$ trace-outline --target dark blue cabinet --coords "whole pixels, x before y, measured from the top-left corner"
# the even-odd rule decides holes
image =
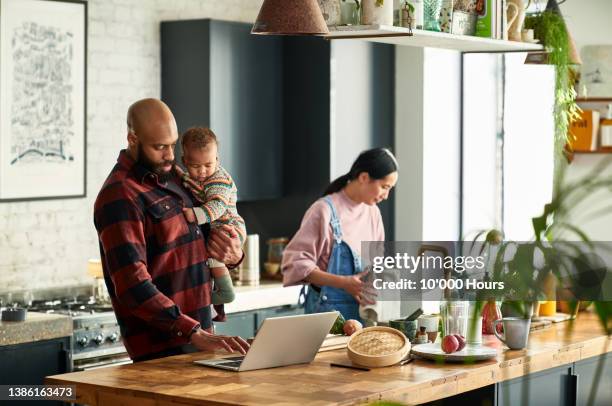
[[[238,336],[245,338],[250,338],[254,336],[255,326],[255,312],[239,312],[241,313],[228,314],[225,322],[214,323],[215,327],[215,334]]]
[[[15,345],[0,346],[0,385],[44,385],[44,377],[70,372],[71,362],[69,354],[70,344],[70,337],[53,339]],[[17,402],[20,406],[35,405],[59,405],[63,403],[51,401],[22,401]]]
[[[165,22],[161,23],[162,98],[173,111],[180,133],[193,126],[210,127],[217,135],[219,143],[219,154],[222,165],[231,173],[238,187],[238,199],[242,201],[276,198],[282,196],[283,72],[283,43],[281,38],[254,36],[250,34],[251,24],[203,19]]]
[[[596,406],[607,406],[612,405],[612,354],[609,353],[604,355],[586,359],[575,363],[574,372],[577,378],[577,406],[589,405]],[[596,373],[600,360],[603,360],[603,364],[598,382],[596,380]],[[593,402],[589,403],[590,395],[593,394]]]
[[[527,375],[523,377],[499,383],[497,392],[498,406],[533,405],[544,406],[573,406],[573,397],[571,380],[572,370],[572,363],[564,366],[545,370]]]
[[[286,305],[288,306],[276,307],[278,308],[263,309],[257,312],[256,328],[259,329],[263,323],[266,318],[273,317],[277,317],[290,316],[300,314],[304,314],[304,308],[294,305]]]
[[[288,305],[276,307],[256,310],[230,314],[227,315],[227,322],[215,323],[215,331],[217,334],[232,335],[237,335],[246,338],[253,337],[258,329],[266,318],[273,317],[289,316],[304,313],[304,308],[296,305]]]

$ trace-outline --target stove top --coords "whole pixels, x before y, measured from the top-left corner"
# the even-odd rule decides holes
[[[110,303],[105,303],[97,302],[93,296],[79,296],[75,297],[66,297],[50,300],[33,300],[27,307],[29,311],[47,313],[51,313],[67,315],[73,317],[81,317],[103,313],[112,312],[113,309]]]

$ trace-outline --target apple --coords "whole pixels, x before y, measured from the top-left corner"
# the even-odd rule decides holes
[[[457,340],[459,344],[457,351],[461,351],[464,347],[465,349],[466,342],[465,338],[462,335],[458,334],[454,334],[454,335]]]
[[[343,331],[345,335],[349,336],[362,329],[363,328],[362,324],[358,321],[353,319],[350,319],[345,322],[343,326]]]
[[[444,352],[448,354],[452,353],[458,350],[460,344],[456,337],[453,335],[446,335],[442,340],[441,347]]]

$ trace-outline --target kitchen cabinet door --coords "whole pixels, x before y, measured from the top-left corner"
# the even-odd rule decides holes
[[[571,383],[572,367],[573,363],[569,365],[558,367],[527,375],[523,377],[514,379],[497,384],[497,406],[504,406],[527,405],[550,406],[572,406],[574,397],[573,391],[574,389]]]
[[[228,314],[226,322],[215,322],[215,333],[217,334],[239,336],[245,338],[250,338],[254,336],[255,332],[255,312],[240,312],[242,313]]]
[[[589,398],[596,384],[595,376],[598,363],[601,358],[597,356],[575,363],[575,375],[577,375],[577,406],[588,405]],[[597,383],[597,387],[593,401],[590,405],[597,406],[612,405],[612,387],[609,382],[612,382],[612,354],[608,353],[605,357],[602,371]]]
[[[257,331],[260,328],[263,322],[266,318],[273,317],[277,317],[290,316],[300,314],[304,314],[304,308],[296,305],[287,305],[285,306],[277,307],[273,308],[263,309],[257,312],[256,327]]]
[[[277,198],[282,195],[283,81],[283,43],[281,38],[250,35],[251,24],[204,19],[163,22],[161,28],[162,98],[174,113],[180,133],[193,126],[209,127],[217,134],[219,145],[219,157],[222,165],[230,172],[238,187],[238,200],[243,201]],[[182,155],[178,143],[177,160]]]
[[[70,337],[61,338],[14,345],[0,346],[0,385],[43,385],[46,376],[69,372],[71,367],[69,353]],[[61,402],[49,401],[18,401],[19,406],[36,405],[61,405]]]

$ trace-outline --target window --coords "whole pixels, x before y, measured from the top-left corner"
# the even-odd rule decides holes
[[[534,237],[530,220],[541,213],[545,203],[549,202],[552,195],[554,160],[554,129],[553,120],[554,70],[548,65],[524,65],[525,54],[463,54],[463,100],[461,233],[464,239],[471,239],[477,230],[494,228],[503,229],[507,239],[520,240],[530,240]]]

